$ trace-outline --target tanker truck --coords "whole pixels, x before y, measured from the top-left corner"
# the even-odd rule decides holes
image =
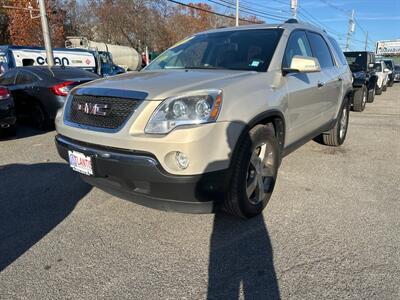
[[[127,70],[139,70],[141,67],[142,59],[139,53],[133,48],[127,46],[115,45],[99,42],[91,41],[84,37],[74,36],[70,36],[66,38],[65,45],[66,48],[78,48],[85,49],[98,52],[100,57],[102,61],[104,60],[111,59],[113,63]]]

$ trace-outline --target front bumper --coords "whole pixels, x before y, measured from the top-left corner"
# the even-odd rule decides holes
[[[118,197],[146,206],[163,210],[196,213],[205,213],[214,212],[223,198],[226,170],[211,172],[199,175],[173,175],[166,172],[152,154],[147,153],[88,144],[57,135],[55,139],[58,152],[62,158],[68,161],[68,150],[78,151],[92,157],[95,176],[80,175],[86,182]]]

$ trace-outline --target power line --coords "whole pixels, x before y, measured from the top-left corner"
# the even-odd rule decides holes
[[[318,0],[321,2],[340,12],[347,17],[348,17],[348,12],[345,10],[331,3],[327,0]],[[375,45],[375,42],[369,38],[367,32],[355,18],[354,17],[354,21],[358,27],[359,27],[366,37],[366,39]]]
[[[256,17],[267,18],[278,21],[282,21],[286,19],[285,18],[280,16],[275,15],[261,11],[246,7],[247,6],[241,6],[240,10],[241,12],[256,16]],[[219,1],[211,0],[207,0],[207,1],[227,8],[234,9],[233,3],[223,0],[217,0]]]
[[[256,5],[256,6],[264,9],[271,10],[277,12],[281,12],[286,13],[290,15],[292,13],[288,10],[279,9],[272,7],[268,6],[258,3],[252,2],[248,0],[241,0],[241,2],[250,5]]]
[[[183,3],[175,0],[166,0],[166,1],[180,5],[186,7],[197,10],[212,14],[231,19],[235,20],[236,18],[233,16],[227,15],[220,13],[212,11],[195,6],[188,4]],[[239,20],[250,23],[256,24],[260,24],[263,22],[257,22],[245,19],[239,18]]]

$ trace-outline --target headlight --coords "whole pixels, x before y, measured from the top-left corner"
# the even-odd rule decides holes
[[[189,125],[193,125],[214,122],[216,121],[220,111],[222,103],[222,90],[208,90],[206,91],[201,91],[183,96],[167,98],[160,104],[151,117],[145,129],[145,133],[158,134],[164,134],[168,133],[178,126]]]

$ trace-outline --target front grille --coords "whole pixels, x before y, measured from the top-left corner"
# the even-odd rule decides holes
[[[81,95],[73,95],[73,97],[70,106],[70,112],[68,117],[69,121],[79,124],[95,127],[111,129],[119,128],[136,109],[141,101],[133,99],[125,98],[103,96]],[[86,106],[94,107],[92,106],[96,104],[101,105],[107,105],[107,108],[102,109],[102,113],[106,115],[95,114],[89,113],[82,108]]]

